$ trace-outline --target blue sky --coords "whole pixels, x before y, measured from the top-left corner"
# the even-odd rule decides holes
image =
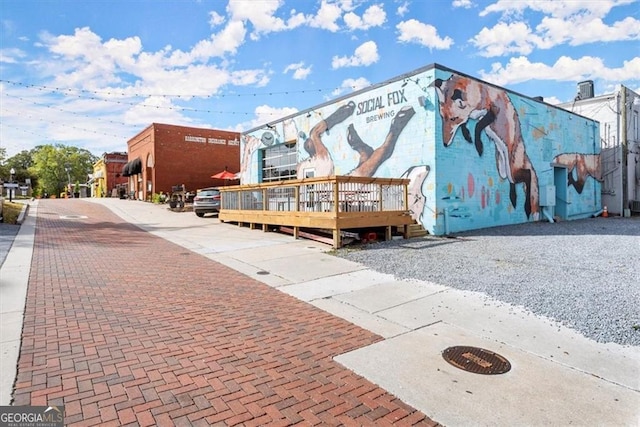
[[[243,131],[433,63],[437,63],[528,96],[542,96],[551,104],[574,99],[578,81],[594,80],[596,95],[613,92],[618,83],[640,92],[640,0],[382,0],[88,0],[2,0],[0,7],[0,144],[10,156],[41,144],[63,144],[84,148],[96,155],[111,151],[127,151],[126,142],[152,122]]]

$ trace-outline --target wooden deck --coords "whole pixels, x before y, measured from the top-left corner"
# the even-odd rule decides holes
[[[408,179],[369,178],[345,176],[331,177],[311,178],[268,183],[221,187],[221,210],[218,218],[224,222],[236,222],[241,225],[248,224],[252,229],[260,225],[265,232],[272,226],[292,227],[295,239],[299,237],[301,229],[330,230],[333,236],[333,247],[341,248],[343,231],[368,229],[385,227],[385,239],[391,239],[392,228],[402,226],[406,237],[407,226],[414,223],[407,208],[408,193],[407,189]]]

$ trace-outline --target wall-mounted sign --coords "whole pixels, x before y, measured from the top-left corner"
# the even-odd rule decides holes
[[[207,138],[194,136],[186,135],[185,137],[185,141],[188,142],[194,142],[205,143],[207,142]]]

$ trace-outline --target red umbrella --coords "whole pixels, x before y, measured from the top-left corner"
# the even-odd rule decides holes
[[[234,180],[238,179],[235,174],[230,172],[225,169],[224,171],[218,173],[211,176],[211,178],[215,179],[230,180]]]

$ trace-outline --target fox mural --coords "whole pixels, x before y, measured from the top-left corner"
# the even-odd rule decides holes
[[[594,154],[567,153],[558,155],[554,159],[555,163],[566,166],[568,171],[568,186],[573,186],[579,195],[582,193],[586,181],[590,176],[598,181],[602,181],[602,177],[600,155]],[[573,176],[575,171],[576,177]]]
[[[598,143],[594,136],[598,134],[599,123],[555,106],[513,92],[434,64],[346,96],[330,103],[323,104],[243,134],[241,168],[244,183],[261,182],[265,156],[287,150],[286,177],[306,178],[336,175],[409,179],[407,212],[430,233],[437,235],[492,226],[513,224],[550,217],[571,218],[587,217],[601,208],[600,183],[602,176]],[[452,149],[453,141],[462,141],[463,149]],[[550,187],[561,187],[551,200]]]
[[[475,80],[453,74],[447,80],[437,79],[430,85],[435,88],[438,97],[442,128],[442,138],[445,146],[449,146],[459,128],[465,140],[474,144],[479,156],[483,154],[481,135],[483,131],[495,145],[496,163],[499,175],[503,179],[507,179],[510,184],[510,200],[513,207],[517,205],[516,184],[523,184],[526,196],[524,207],[527,217],[539,218],[539,198],[538,177],[526,151],[518,115],[506,92]],[[477,120],[475,125],[473,139],[467,126],[468,120]]]

